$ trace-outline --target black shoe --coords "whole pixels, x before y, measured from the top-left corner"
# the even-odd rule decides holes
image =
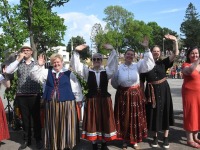
[[[167,149],[169,148],[169,144],[168,137],[164,137],[163,140],[163,147]]]
[[[26,148],[26,147],[31,145],[31,140],[28,140],[28,142],[26,141],[22,144],[21,145],[18,149],[18,150],[22,150]]]
[[[36,148],[38,149],[42,149],[43,148],[43,144],[41,140],[37,140],[36,143]]]
[[[122,149],[125,150],[127,150],[128,145],[126,144],[128,143],[123,143]]]
[[[101,150],[109,150],[107,146],[107,143],[105,142],[103,142],[101,146]]]
[[[151,144],[152,147],[158,147],[158,138],[157,137],[153,137],[153,142]]]
[[[95,144],[92,144],[93,150],[98,150],[98,146],[96,142]]]

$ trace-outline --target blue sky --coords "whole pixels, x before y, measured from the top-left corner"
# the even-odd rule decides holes
[[[143,21],[147,23],[153,21],[157,22],[159,26],[168,28],[175,31],[180,35],[180,26],[184,19],[186,9],[191,1],[200,14],[200,0],[71,0],[63,6],[58,8],[54,8],[53,11],[57,12],[59,16],[63,17],[65,20],[65,25],[67,25],[67,29],[64,41],[66,45],[72,36],[80,35],[85,39],[87,44],[90,45],[90,38],[92,26],[96,23],[101,23],[103,27],[105,24],[102,19],[105,17],[104,10],[107,7],[113,5],[117,5],[121,6],[134,14],[134,19]],[[15,3],[20,0],[8,0]]]

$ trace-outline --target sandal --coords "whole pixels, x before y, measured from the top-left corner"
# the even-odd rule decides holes
[[[200,140],[198,139],[194,139],[195,142],[199,144],[200,144]]]
[[[193,141],[187,141],[187,144],[192,147],[195,148],[200,148],[200,145],[197,143]]]

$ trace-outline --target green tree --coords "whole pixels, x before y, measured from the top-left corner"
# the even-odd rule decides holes
[[[127,20],[132,19],[134,19],[134,17],[133,13],[128,11],[122,7],[120,6],[108,6],[104,11],[106,17],[102,19],[106,22],[106,26],[105,30],[108,31],[112,31],[109,34],[110,36],[112,32],[112,37],[114,37],[115,44],[113,44],[113,45],[117,50],[121,48],[123,44],[124,34],[123,34],[125,23],[126,25]]]
[[[37,56],[37,50],[42,50],[42,51],[46,50],[46,47],[50,47],[59,45],[63,44],[60,42],[63,40],[65,32],[67,28],[64,24],[64,19],[60,18],[56,13],[52,11],[53,7],[58,7],[62,6],[70,0],[20,0],[20,4],[11,6],[7,0],[2,0],[0,3],[0,26],[3,30],[3,37],[5,40],[2,39],[2,35],[0,38],[0,42],[4,44],[3,50],[10,48],[15,50],[19,48],[23,43],[29,39],[31,46],[34,50],[34,58],[38,57]]]
[[[131,47],[137,51],[141,51],[140,52],[144,50],[144,49],[140,44],[140,43],[144,37],[145,36],[147,36],[151,41],[150,33],[151,35],[152,29],[151,27],[150,27],[145,23],[143,21],[135,20],[130,19],[125,26],[124,31],[126,41],[125,45],[127,45]]]
[[[184,45],[185,47],[196,46],[200,46],[200,24],[199,15],[196,10],[195,6],[191,3],[190,2],[186,10],[185,17],[184,21],[181,23],[181,27],[180,29],[182,33],[184,38],[183,39]]]
[[[84,37],[79,36],[75,37],[72,37],[69,41],[67,45],[67,52],[71,53],[70,54],[70,58],[73,51],[71,50],[75,50],[75,46],[76,47],[79,45],[84,44],[86,43],[84,39],[82,38]],[[90,57],[91,56],[89,47],[88,47],[82,51],[79,52],[80,54],[81,59],[84,60]]]
[[[18,5],[10,6],[7,0],[4,0],[0,1],[0,28],[2,28],[3,32],[0,36],[0,53],[3,60],[6,54],[5,51],[12,50],[9,52],[16,51],[20,48],[20,47],[26,40],[26,39],[28,36],[28,31],[27,33],[24,29],[26,25],[21,21],[18,10],[19,9]]]
[[[29,33],[30,42],[32,47],[35,51],[34,56],[35,58],[37,56],[37,52],[36,49],[42,50],[46,50],[45,48],[46,46],[50,47],[60,45],[60,44],[64,37],[65,32],[67,28],[64,24],[64,19],[60,18],[55,12],[52,12],[52,8],[57,6],[61,6],[65,3],[69,1],[70,0],[47,0],[49,1],[41,0],[21,0],[20,3],[20,14],[22,18],[22,19],[26,25],[26,29]]]

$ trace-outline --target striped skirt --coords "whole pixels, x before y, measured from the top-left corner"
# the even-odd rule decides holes
[[[133,144],[141,142],[144,137],[147,137],[147,127],[146,118],[145,103],[146,99],[145,98],[144,93],[139,86],[135,86],[127,88],[122,87],[118,88],[116,93],[115,100],[115,105],[114,112],[116,125],[117,133],[117,138],[122,140],[126,140],[130,141],[131,144]]]
[[[45,149],[54,150],[62,150],[67,148],[72,149],[80,140],[79,129],[79,125],[77,115],[76,107],[76,103],[75,101],[71,101],[59,102],[54,99],[54,100],[47,102],[45,102],[45,107],[44,126],[44,147]]]
[[[82,138],[92,141],[101,140],[110,141],[116,139],[116,129],[113,110],[111,97],[105,97],[103,98],[99,96],[92,98],[87,98],[86,101],[84,111],[82,133]]]

